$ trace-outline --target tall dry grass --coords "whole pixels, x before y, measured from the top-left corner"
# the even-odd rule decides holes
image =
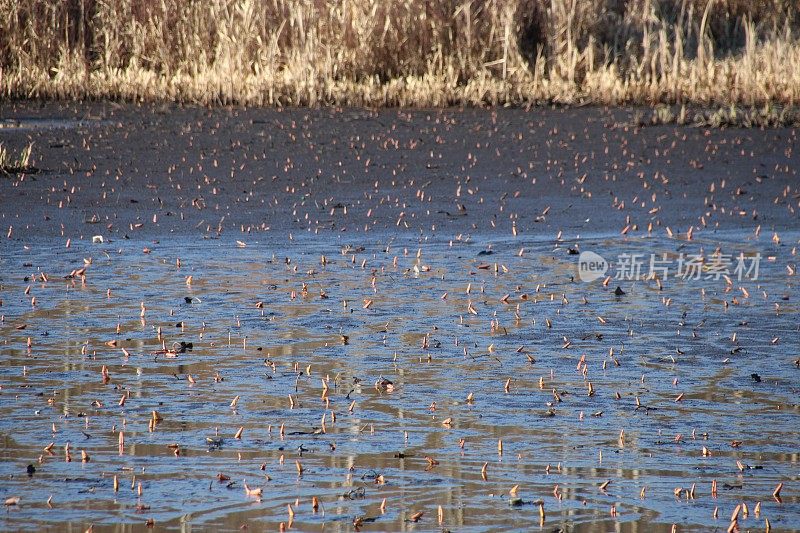
[[[731,105],[795,104],[800,96],[799,0],[463,0],[459,1],[303,0],[0,0],[0,92],[5,98],[101,98],[265,105],[317,105],[321,104],[429,106],[456,104],[523,104],[541,101],[602,104],[672,102]]]

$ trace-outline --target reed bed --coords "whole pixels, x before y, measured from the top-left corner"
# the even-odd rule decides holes
[[[547,102],[570,104],[682,104],[712,106],[792,106],[800,99],[800,29],[797,0],[595,0],[485,0],[428,2],[367,0],[0,0],[0,92],[3,98],[112,99],[139,101],[173,101],[203,104],[409,106],[532,104]]]

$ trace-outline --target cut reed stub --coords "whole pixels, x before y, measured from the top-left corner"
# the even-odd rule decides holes
[[[737,521],[742,508],[742,504],[738,504],[734,509],[731,516],[730,520],[731,522],[735,522]]]
[[[263,489],[259,487],[260,488],[252,488],[247,485],[246,480],[243,484],[245,490],[245,494],[250,497],[259,497],[263,494]]]

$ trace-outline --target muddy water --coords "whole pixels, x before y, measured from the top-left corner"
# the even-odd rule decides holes
[[[363,531],[487,531],[491,530],[650,531],[726,529],[735,505],[748,504],[740,527],[761,529],[768,517],[774,531],[800,529],[797,349],[798,341],[797,277],[786,273],[796,260],[790,246],[719,232],[712,241],[589,235],[580,240],[580,249],[597,251],[612,263],[619,254],[712,253],[718,245],[727,253],[763,254],[758,280],[664,280],[661,290],[654,281],[579,282],[572,241],[506,239],[418,240],[375,235],[355,243],[342,237],[247,238],[127,240],[99,243],[42,239],[2,244],[0,258],[2,313],[0,356],[0,496],[21,498],[0,515],[1,530],[145,530],[147,519],[163,530],[275,530],[295,512],[291,525],[297,531],[352,531],[357,518]],[[84,277],[64,278],[91,258]],[[245,494],[244,484],[264,491],[260,497]],[[779,481],[786,485],[778,500],[771,495]],[[796,241],[800,235],[785,233],[784,242]],[[393,388],[375,386],[384,377]],[[154,409],[162,419],[151,424]]]
[[[27,118],[4,119],[0,119],[0,130],[26,131],[39,130],[51,130],[85,128],[102,124],[102,121],[96,118],[77,119],[26,117]]]

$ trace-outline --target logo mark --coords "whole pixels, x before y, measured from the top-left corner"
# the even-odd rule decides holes
[[[602,277],[608,270],[608,263],[604,258],[596,253],[589,251],[580,252],[578,264],[578,270],[579,278],[584,282],[590,282]]]

